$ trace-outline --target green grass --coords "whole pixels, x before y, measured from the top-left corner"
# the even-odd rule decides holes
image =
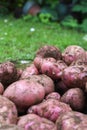
[[[16,60],[33,59],[38,48],[39,48],[44,45],[53,45],[60,48],[62,52],[64,49],[64,48],[68,46],[69,45],[79,45],[85,49],[87,50],[87,41],[83,39],[84,35],[87,35],[85,34],[80,32],[73,29],[66,29],[62,27],[57,23],[50,23],[46,24],[42,23],[37,19],[32,20],[32,19],[27,20],[21,19],[19,19],[17,20],[12,17],[8,17],[4,18],[0,18],[0,62],[6,61],[9,60]],[[32,32],[31,33],[30,29],[33,28],[36,30]],[[6,21],[7,19],[7,23]]]

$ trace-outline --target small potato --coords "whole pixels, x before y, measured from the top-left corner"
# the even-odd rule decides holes
[[[35,114],[27,114],[25,115],[20,117],[18,122],[17,125],[23,128],[25,129],[23,130],[57,130],[56,127],[56,125],[51,121],[45,118],[39,116]]]
[[[59,48],[53,46],[47,45],[46,45],[42,47],[38,50],[37,50],[36,54],[36,58],[38,56],[44,58],[46,58],[51,57],[57,59],[55,60],[60,60],[62,58],[62,54]]]
[[[31,64],[29,65],[31,66],[27,66],[23,71],[21,75],[20,79],[24,79],[28,78],[32,75],[36,75],[39,74],[38,70],[37,69],[33,63]]]
[[[6,61],[8,62],[5,62],[1,64],[0,65],[0,81],[4,86],[5,88],[12,83],[17,80],[18,80],[19,77],[17,72],[18,72],[16,67],[15,64],[11,63],[13,62]]]
[[[71,112],[66,112],[60,115],[58,119],[56,121],[57,130],[86,130],[84,129],[76,129],[81,127],[78,127],[80,126],[85,126],[86,125],[87,127],[87,116],[86,115],[79,112],[73,111],[69,111]],[[82,127],[83,128],[85,127]]]
[[[49,94],[45,97],[46,100],[51,99],[60,100],[61,97],[59,93],[57,92],[53,92]]]
[[[82,111],[84,107],[85,103],[85,96],[83,91],[81,90],[83,89],[77,88],[73,88],[71,89],[70,89],[64,93],[62,97],[61,96],[61,101],[70,105],[72,109],[78,111]]]
[[[68,65],[69,65],[74,61],[78,60],[79,59],[85,60],[86,59],[86,55],[85,51],[82,47],[75,45],[71,45],[67,47],[66,47],[63,53],[62,54],[62,60],[64,60],[64,62]]]
[[[13,83],[6,88],[3,94],[3,95],[15,103],[17,107],[19,112],[20,112],[24,111],[23,112],[28,108],[29,108],[29,106],[33,105],[40,102],[44,99],[45,93],[45,91],[42,85],[34,81],[30,81],[26,79],[22,80],[20,80]]]
[[[59,116],[63,113],[68,112],[66,111],[71,111],[71,109],[69,105],[54,99],[49,99],[47,100],[46,100],[42,102],[39,104],[31,106],[28,110],[28,113],[31,113],[36,114],[40,116],[48,119],[54,122],[56,121]]]
[[[0,125],[1,123],[0,127],[2,124],[16,124],[17,122],[18,117],[17,110],[17,109],[14,103],[5,97],[0,95]]]

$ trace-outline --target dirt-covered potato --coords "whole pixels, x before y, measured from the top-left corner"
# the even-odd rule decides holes
[[[56,61],[58,62],[53,62],[49,60],[44,59],[41,65],[41,73],[44,74],[48,75],[50,77],[54,80],[58,79],[56,80],[61,79],[62,72],[66,67],[67,69],[67,65],[61,60]]]
[[[61,96],[61,101],[70,105],[73,110],[78,111],[82,111],[84,107],[85,103],[85,95],[83,91],[81,90],[83,89],[77,88],[73,88],[71,89],[70,89],[64,93],[62,97]]]
[[[19,78],[18,73],[18,71],[15,65],[16,64],[11,63],[13,62],[6,61],[8,62],[1,63],[0,66],[0,81],[3,85],[7,87],[7,86],[15,81]]]
[[[60,100],[61,97],[59,93],[57,92],[52,92],[45,97],[46,100],[51,99]]]
[[[67,47],[66,47],[62,54],[62,58],[67,65],[69,65],[74,61],[78,60],[79,59],[85,60],[86,59],[86,55],[85,50],[81,47],[77,45],[71,45]]]
[[[68,111],[71,111],[71,109],[69,105],[54,99],[49,99],[47,100],[46,100],[42,102],[39,104],[31,106],[28,110],[28,113],[33,113],[45,118],[46,118],[54,122],[58,119],[57,118],[62,114],[60,113],[64,113]]]
[[[24,129],[16,125],[11,124],[7,125],[3,124],[2,126],[0,123],[0,130],[24,130]]]
[[[72,65],[74,66],[70,66],[66,68],[65,68],[62,74],[62,80],[67,87],[70,88],[76,88],[76,87],[84,89],[85,85],[87,81],[87,65],[80,65],[82,66],[78,65]]]
[[[57,130],[56,127],[56,125],[51,121],[45,118],[39,116],[35,114],[27,114],[25,115],[20,117],[18,123],[17,122],[18,126],[19,126],[23,128],[25,129],[23,130]]]
[[[24,109],[26,109],[30,106],[40,102],[42,101],[45,95],[45,91],[42,85],[37,82],[33,80],[34,81],[30,81],[26,79],[22,80],[20,80],[13,83],[6,88],[3,94],[3,95],[15,103],[17,107],[19,112],[22,112],[26,110]]]
[[[85,128],[86,125],[87,127],[87,115],[81,113],[76,111],[69,111],[71,112],[66,112],[60,115],[56,122],[57,130],[83,130],[87,130],[83,128]],[[78,129],[76,128],[80,128],[80,125],[83,129]]]
[[[36,58],[37,56],[45,58],[50,57],[52,57],[56,59],[56,60],[60,60],[62,56],[62,54],[59,48],[58,48],[54,46],[46,45],[42,47],[38,50],[37,50],[36,54]]]
[[[37,69],[33,63],[31,64],[24,69],[21,75],[20,79],[23,79],[28,78],[32,75],[36,75],[39,74],[38,70]]]
[[[17,110],[17,109],[14,103],[5,97],[1,95],[0,96],[0,125],[1,123],[0,127],[2,124],[16,124],[17,122],[18,117]]]
[[[46,95],[54,91],[55,90],[55,86],[53,80],[51,78],[44,74],[41,74],[37,75],[33,75],[29,78],[27,79],[34,82],[35,81],[42,85],[45,91],[45,95]]]

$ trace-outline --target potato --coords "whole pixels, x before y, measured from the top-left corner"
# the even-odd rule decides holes
[[[16,124],[17,122],[18,117],[17,110],[17,109],[14,103],[5,97],[1,95],[0,96],[0,125],[1,123],[0,127],[2,124]]]
[[[65,93],[69,88],[66,86],[62,80],[57,80],[55,83],[55,91],[60,93],[61,95]]]
[[[23,130],[51,130],[49,129],[53,130],[57,130],[56,127],[56,125],[51,121],[45,118],[41,117],[37,116],[39,115],[33,114],[27,114],[25,115],[20,117],[18,122],[18,126],[22,127],[23,128],[25,129]]]
[[[71,89],[70,89],[64,93],[62,97],[61,96],[61,101],[70,105],[73,110],[78,111],[82,111],[84,107],[85,103],[85,96],[83,91],[81,90],[83,89],[77,88],[73,88]]]
[[[18,80],[19,77],[17,72],[18,72],[16,67],[12,62],[6,61],[8,62],[3,62],[5,63],[0,64],[0,82],[6,87],[10,84],[17,80]]]
[[[36,58],[38,56],[43,58],[52,57],[56,59],[57,60],[61,59],[62,55],[62,54],[59,48],[53,46],[47,45],[46,45],[42,47],[38,50],[37,50],[36,54]]]
[[[4,87],[2,83],[0,81],[0,94],[2,95],[4,91]]]
[[[37,69],[33,63],[31,64],[24,69],[21,75],[20,79],[24,79],[30,77],[31,75],[35,75],[39,74],[38,70]]]
[[[61,100],[60,99],[61,97],[59,93],[57,92],[52,92],[45,97],[46,100],[51,99]]]
[[[42,85],[34,81],[30,81],[26,79],[22,80],[20,80],[13,83],[7,87],[3,94],[3,95],[15,103],[17,107],[19,112],[25,111],[29,106],[33,105],[42,101],[45,95],[45,91]]]
[[[61,60],[56,61],[58,62],[52,62],[49,60],[45,60],[47,59],[43,60],[42,64],[41,65],[41,73],[44,74],[45,74],[50,77],[54,80],[55,80],[58,79],[56,80],[61,79],[62,71],[68,66]]]
[[[81,66],[83,65],[79,66],[75,65],[76,66],[70,66],[64,69],[62,75],[62,80],[67,87],[70,88],[76,88],[76,87],[84,89],[85,87],[85,85],[87,81],[87,65],[85,66],[86,65]]]
[[[47,100],[46,100],[42,102],[39,104],[31,106],[28,110],[28,113],[33,113],[45,118],[46,118],[54,122],[58,119],[57,118],[62,114],[60,113],[65,113],[67,111],[71,111],[71,109],[69,105],[54,99],[49,99]]]
[[[86,115],[79,112],[73,111],[69,111],[71,112],[66,112],[60,115],[58,119],[56,121],[57,130],[71,130],[69,129],[74,130],[79,130],[81,129],[76,129],[80,126],[84,126],[87,125],[87,116]],[[86,129],[82,129],[80,130],[84,130]]]
[[[16,125],[11,124],[9,125],[4,125],[6,124],[2,125],[0,123],[0,130],[24,130],[24,129]]]
[[[44,74],[41,74],[37,75],[32,75],[29,79],[28,77],[29,80],[34,82],[35,81],[42,85],[45,91],[45,95],[46,95],[54,91],[55,88],[53,80],[51,78]]]
[[[67,47],[66,47],[62,54],[62,58],[67,65],[69,65],[74,61],[78,60],[79,59],[85,60],[86,59],[86,55],[85,50],[81,47],[77,45],[71,45]]]

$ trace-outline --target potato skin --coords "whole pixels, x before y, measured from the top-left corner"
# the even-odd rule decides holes
[[[14,103],[5,97],[1,95],[0,96],[0,122],[1,126],[3,124],[16,124],[17,122],[18,117],[17,110],[17,109]]]
[[[73,110],[78,111],[82,111],[84,107],[85,103],[85,96],[83,91],[81,90],[83,89],[77,88],[74,88],[70,89],[63,94],[61,98],[61,101],[70,105]]]
[[[42,85],[45,91],[45,95],[49,94],[50,93],[55,91],[55,86],[53,80],[51,78],[44,74],[41,74],[37,75],[33,75],[29,78],[27,79],[29,80],[35,82],[33,81],[37,82]]]
[[[80,130],[76,128],[80,127],[78,126],[83,126],[87,124],[87,116],[86,115],[76,111],[69,111],[71,112],[66,112],[60,115],[58,119],[56,121],[56,125],[58,130],[71,130],[69,129],[74,130]],[[84,128],[83,130],[85,130]]]
[[[46,45],[42,47],[38,50],[37,49],[36,56],[37,58],[38,56],[41,57],[45,58],[50,57],[52,57],[56,59],[57,60],[61,59],[62,58],[62,54],[59,48],[58,48],[54,46]]]
[[[2,83],[0,81],[0,94],[2,95],[4,91],[4,87]]]
[[[64,69],[63,73],[62,74],[62,80],[67,87],[70,88],[76,88],[76,87],[84,89],[85,87],[85,85],[87,81],[87,65],[85,66],[80,66],[74,65],[76,66],[70,66]]]
[[[1,125],[0,123],[0,130],[25,130],[20,127],[16,125],[11,124],[7,125],[5,124]]]
[[[47,100],[46,100],[42,102],[39,104],[31,106],[28,110],[28,113],[33,113],[45,118],[46,118],[54,122],[58,119],[57,118],[62,114],[60,113],[65,113],[67,111],[71,111],[72,110],[69,105],[54,99],[49,99]]]
[[[62,60],[64,60],[64,62],[68,65],[69,65],[74,61],[79,60],[77,59],[81,59],[85,60],[86,56],[85,50],[81,47],[77,45],[71,45],[67,47],[66,47],[63,53],[62,54]]]
[[[45,74],[50,77],[54,80],[56,80],[61,79],[62,71],[68,66],[61,60],[56,61],[58,62],[53,62],[49,60],[45,60],[47,59],[43,60],[42,64],[41,65],[41,73],[44,74]]]
[[[18,77],[17,69],[15,65],[15,64],[12,63],[12,62],[6,61],[8,62],[1,63],[0,66],[0,81],[4,86],[5,88],[12,83],[17,80],[18,80],[19,76]]]
[[[20,79],[24,79],[28,78],[32,75],[38,75],[39,73],[37,69],[33,63],[31,64],[24,69],[21,75]]]
[[[18,122],[17,125],[23,128],[25,129],[23,130],[31,130],[29,129],[36,130],[49,130],[49,129],[53,130],[57,130],[56,127],[56,125],[51,121],[45,118],[37,116],[39,115],[33,114],[27,114],[25,115],[20,117]]]
[[[51,99],[59,100],[59,102],[61,97],[60,94],[57,92],[53,92],[49,94],[45,97],[46,100]]]
[[[34,104],[38,103],[42,101],[45,95],[45,91],[42,85],[36,82],[30,81],[26,79],[22,80],[20,80],[15,82],[8,86],[8,88],[4,91],[3,95],[15,103],[18,109],[18,111],[26,109],[30,106]]]

